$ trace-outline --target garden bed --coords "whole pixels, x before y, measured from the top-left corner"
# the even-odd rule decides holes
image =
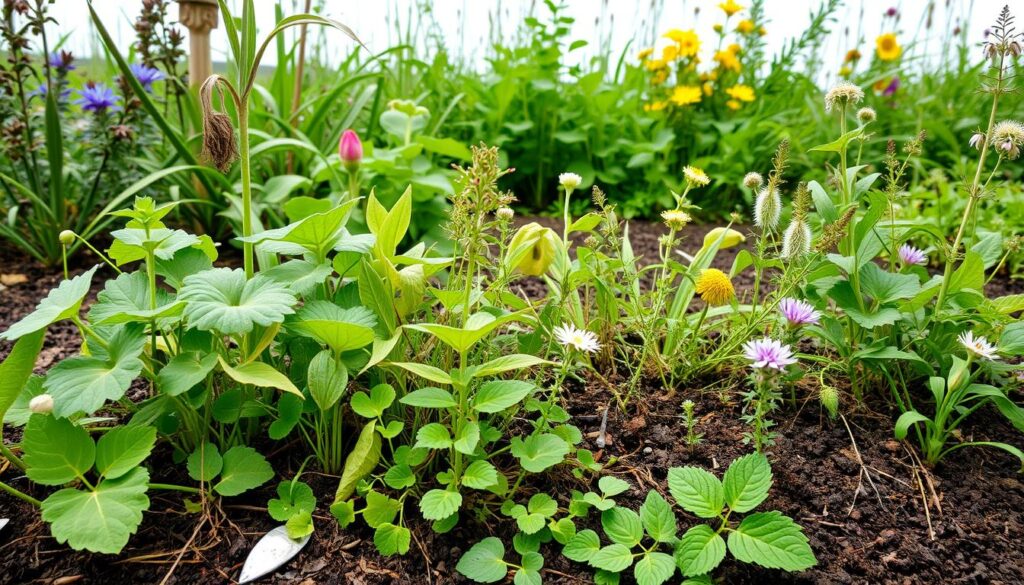
[[[892,439],[893,414],[882,401],[866,400],[864,407],[852,411],[845,400],[845,419],[829,420],[815,401],[799,394],[796,405],[787,404],[779,420],[777,443],[768,451],[776,479],[766,506],[788,514],[803,525],[819,565],[800,574],[787,574],[726,561],[718,574],[727,583],[1020,583],[1024,578],[1024,489],[1013,458],[995,450],[960,451],[926,476],[919,473],[914,447]],[[197,528],[198,516],[184,513],[179,493],[151,493],[152,504],[137,534],[117,557],[74,552],[55,542],[35,509],[9,496],[0,496],[0,516],[12,519],[0,533],[0,581],[16,583],[159,582],[177,561],[168,583],[231,583],[255,540],[275,524],[263,509],[275,488],[271,482],[227,503]],[[708,382],[675,389],[674,398],[656,382],[640,391],[626,413],[609,408],[606,448],[598,449],[596,442],[603,412],[611,395],[604,382],[571,383],[562,397],[585,437],[583,447],[599,452],[601,462],[618,458],[606,471],[630,482],[635,488],[618,502],[635,509],[649,488],[664,490],[668,467],[690,464],[720,471],[750,449],[742,443],[743,425],[736,396],[744,381],[725,375]],[[468,519],[449,535],[434,534],[427,522],[407,518],[414,537],[408,556],[383,558],[374,550],[372,531],[361,522],[341,530],[326,508],[338,479],[307,471],[304,477],[317,493],[316,531],[307,549],[265,583],[327,583],[464,582],[453,568],[464,551],[491,531],[509,541],[513,533],[511,522],[482,524]],[[36,302],[61,280],[60,269],[48,269],[4,252],[0,256],[0,274],[24,274],[27,281],[8,285],[0,294],[5,311],[0,316],[1,331],[34,309]],[[38,372],[78,350],[79,339],[73,326],[65,322],[51,327],[37,365]],[[1017,433],[1002,418],[983,411],[963,428],[965,438],[1014,442]],[[546,583],[589,582],[590,570],[563,558],[551,544],[543,576]],[[679,405],[683,397],[694,400],[704,442],[692,448],[685,445]],[[630,223],[636,253],[655,260],[660,224]],[[291,444],[258,444],[280,475],[290,477],[302,462],[289,457]],[[564,495],[587,484],[567,473],[536,476],[547,493]],[[153,481],[186,481],[181,465],[153,470]],[[41,499],[46,491],[3,469],[3,479]],[[1021,292],[1020,281],[990,282],[990,296]],[[706,228],[692,228],[686,241],[695,246]],[[736,250],[726,250],[716,262],[727,269]],[[93,260],[83,253],[77,262],[86,266]],[[0,359],[10,350],[7,344],[0,348]],[[933,500],[926,515],[923,499]],[[746,283],[736,280],[741,297]],[[183,477],[167,476],[169,468]],[[158,457],[170,461],[169,451]]]

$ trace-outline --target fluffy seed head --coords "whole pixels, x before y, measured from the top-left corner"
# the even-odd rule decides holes
[[[705,186],[710,183],[710,179],[702,169],[687,165],[683,170],[684,176],[688,184],[691,188],[701,186]]]
[[[497,209],[495,213],[496,217],[501,221],[506,222],[511,220],[514,216],[514,211],[511,207],[503,206]]]
[[[693,220],[690,215],[684,211],[678,210],[669,210],[661,213],[661,215],[666,225],[670,228],[675,230],[679,230],[683,228]]]
[[[559,174],[559,182],[563,189],[571,191],[576,189],[582,181],[582,177],[575,173],[568,172]]]
[[[876,111],[872,108],[868,107],[864,107],[857,111],[857,119],[861,124],[865,124],[873,122],[877,119],[877,115]]]
[[[760,188],[763,183],[763,178],[761,174],[756,172],[748,172],[744,177],[743,181],[743,185],[752,190]]]
[[[860,86],[844,81],[839,83],[827,92],[824,100],[826,112],[830,112],[835,108],[856,105],[864,98],[864,93]]]
[[[783,236],[783,245],[781,254],[782,258],[789,260],[794,260],[805,256],[810,252],[811,246],[812,234],[810,226],[802,219],[794,219],[787,228]]]
[[[782,206],[780,194],[770,183],[768,186],[760,189],[755,200],[754,219],[755,225],[761,229],[773,232],[777,229],[781,215]]]
[[[1020,155],[1021,146],[1024,145],[1024,125],[1014,120],[1006,120],[998,123],[992,128],[991,139],[992,143],[1000,155],[1012,160],[1017,159]]]

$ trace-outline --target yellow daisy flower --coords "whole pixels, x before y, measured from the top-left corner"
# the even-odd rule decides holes
[[[844,62],[847,63],[858,61],[862,56],[859,50],[855,49],[850,49],[846,54],[844,58]]]
[[[745,8],[734,1],[736,0],[727,0],[718,5],[725,13],[726,15],[730,17],[735,14],[744,9]]]
[[[637,59],[641,61],[645,60],[653,54],[654,48],[647,48],[640,51],[637,55]]]
[[[886,61],[890,61],[898,59],[902,52],[902,48],[899,44],[895,33],[884,33],[876,39],[876,53],[879,59]]]
[[[660,59],[654,59],[643,62],[648,71],[655,71],[666,68],[667,64],[664,60]]]
[[[726,93],[735,100],[746,102],[753,102],[755,99],[755,93],[752,87],[740,84],[738,84],[726,89]]]
[[[710,306],[720,306],[730,303],[735,297],[735,290],[728,276],[720,270],[711,268],[702,271],[696,281],[695,290],[698,295]]]
[[[655,112],[664,110],[667,106],[667,101],[656,101],[644,105],[644,110],[647,111],[655,111]]]
[[[669,45],[663,48],[662,55],[662,60],[669,62],[676,60],[680,55],[679,48],[675,45]]]
[[[680,57],[691,57],[698,54],[700,47],[700,40],[698,35],[692,30],[684,31],[676,41],[678,45],[678,53]]]
[[[674,105],[683,106],[694,104],[701,101],[702,91],[700,87],[694,86],[676,86],[669,99]]]
[[[714,59],[723,69],[731,70],[737,72],[741,71],[741,63],[734,52],[727,50],[715,52]]]
[[[756,30],[756,26],[753,21],[748,19],[744,19],[739,22],[736,29],[738,33],[739,32],[743,34],[750,34]]]

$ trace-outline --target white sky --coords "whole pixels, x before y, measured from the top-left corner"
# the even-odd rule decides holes
[[[907,54],[935,58],[945,51],[940,40],[955,24],[966,22],[970,42],[981,42],[983,32],[1005,3],[1015,4],[1021,0],[846,0],[822,58],[837,68],[844,52],[855,45],[856,36],[868,39],[860,48],[866,56],[873,48],[873,41],[884,25],[887,30],[895,27],[904,46],[916,41]],[[710,51],[711,26],[724,18],[716,0],[566,0],[568,16],[575,17],[571,39],[586,39],[593,46],[573,54],[575,59],[583,59],[605,39],[609,39],[615,55],[633,38],[632,53],[669,28],[694,29],[706,40],[704,50]],[[510,37],[525,14],[532,12],[546,18],[547,10],[540,0],[434,0],[430,4],[441,35],[454,55],[469,54],[482,66],[492,21],[501,22],[500,37]],[[420,17],[412,0],[324,0],[324,15],[341,21],[353,28],[373,53],[385,49],[396,40],[395,19],[405,27]],[[787,40],[802,33],[807,27],[810,12],[823,0],[766,0],[768,53],[774,54]],[[59,34],[71,33],[66,46],[79,55],[94,54],[98,42],[89,18],[85,0],[57,0],[50,10],[60,23]],[[135,35],[131,25],[140,7],[140,0],[94,0],[95,8],[123,51],[128,49]],[[275,0],[255,0],[258,26],[263,33],[273,27]],[[334,30],[327,35],[328,54],[344,55],[354,47],[352,42]],[[212,33],[214,60],[224,60],[227,44],[222,27]],[[281,0],[287,14],[300,11],[301,0]],[[901,14],[898,24],[881,16],[890,7],[897,7]],[[932,30],[925,30],[929,5],[933,8]],[[270,50],[263,64],[272,64],[274,56]],[[1019,14],[1020,28],[1024,28],[1024,14]],[[177,5],[170,10],[176,20]],[[241,5],[237,0],[229,0],[230,5]],[[741,5],[749,5],[749,0],[739,0]]]

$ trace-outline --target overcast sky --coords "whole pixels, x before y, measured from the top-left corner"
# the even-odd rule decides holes
[[[527,12],[547,16],[540,0],[433,0],[433,17],[419,15],[412,0],[326,0],[323,14],[350,25],[373,52],[383,50],[395,41],[394,20],[407,27],[410,20],[437,21],[437,30],[453,54],[473,55],[480,66],[493,21],[502,22],[502,36],[509,36]],[[838,63],[845,51],[855,46],[857,37],[867,38],[867,44],[860,47],[866,55],[873,47],[873,39],[884,29],[896,29],[902,43],[915,45],[909,54],[926,55],[933,59],[946,50],[939,42],[945,32],[958,25],[965,26],[971,42],[981,42],[984,30],[1007,1],[1013,4],[1019,0],[845,0],[823,56],[826,63]],[[567,15],[576,18],[572,38],[587,40],[593,46],[573,54],[576,59],[584,58],[608,39],[615,54],[633,38],[632,53],[651,38],[652,31],[663,32],[671,28],[694,29],[703,37],[710,38],[712,25],[722,21],[723,13],[717,7],[719,0],[567,0]],[[822,0],[766,0],[768,50],[774,54],[788,39],[799,35],[807,28],[810,12],[818,7]],[[80,56],[94,53],[97,42],[89,21],[85,0],[56,0],[50,12],[60,23],[60,34],[70,33],[67,46]],[[134,37],[132,22],[140,9],[141,0],[93,0],[96,9],[122,49],[127,50]],[[273,27],[275,0],[256,0],[258,26],[263,33]],[[328,53],[342,56],[353,49],[353,43],[339,33],[328,33]],[[228,46],[221,27],[212,34],[214,60],[223,60]],[[883,13],[892,6],[901,13],[898,21],[883,18]],[[300,0],[282,0],[287,12],[293,5],[300,12]],[[263,64],[272,64],[274,56],[271,50]],[[171,7],[172,16],[177,19],[177,6]],[[710,42],[705,42],[704,51],[711,51]],[[239,5],[238,0],[228,0],[230,5]],[[749,5],[749,0],[739,0],[740,5]],[[927,29],[929,11],[932,27]]]

